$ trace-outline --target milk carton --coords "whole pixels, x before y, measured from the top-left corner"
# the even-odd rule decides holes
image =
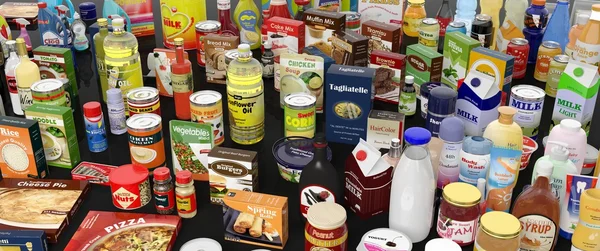
[[[514,57],[506,54],[482,47],[479,47],[472,50],[469,59],[469,68],[495,77],[499,87],[502,91],[502,104],[507,104],[508,99],[511,89],[514,61]],[[477,64],[477,62],[483,60],[490,62],[485,64]],[[473,67],[476,63],[477,67]]]
[[[560,79],[556,98],[553,111],[551,127],[559,124],[561,120],[567,118],[576,120],[582,123],[582,128],[588,133],[590,128],[595,105],[599,88],[600,80],[598,72],[598,66],[595,66],[573,60],[571,60],[568,64]]]
[[[456,90],[458,81],[465,78],[469,64],[470,51],[481,46],[480,42],[460,32],[457,31],[446,34],[444,42],[442,75],[442,82],[450,86]]]

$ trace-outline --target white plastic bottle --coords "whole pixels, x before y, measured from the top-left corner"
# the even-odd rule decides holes
[[[405,138],[407,145],[395,170],[392,181],[389,220],[389,227],[406,234],[414,243],[423,241],[428,235],[432,226],[434,209],[435,184],[435,180],[431,161],[427,146],[431,138],[431,133],[426,129],[419,127],[412,127],[405,131]]]
[[[549,155],[546,155],[538,159],[535,164],[532,176],[531,184],[533,184],[538,175],[537,172],[539,167],[538,164],[541,160],[547,160],[553,163],[554,168],[551,177],[551,186],[553,191],[559,200],[560,202],[560,206],[562,207],[565,197],[567,182],[567,174],[579,174],[577,169],[574,163],[569,160],[569,151],[566,144],[562,144],[553,146]]]
[[[471,32],[471,27],[476,15],[476,10],[478,6],[478,4],[477,0],[458,0],[457,3],[457,7],[456,14],[454,18],[454,21],[459,21],[465,23],[466,30],[468,31],[466,33],[469,37]]]
[[[87,29],[85,24],[80,18],[80,17],[79,13],[75,12],[73,16],[74,18],[73,24],[71,26],[71,30],[74,35],[75,38],[73,43],[74,47],[77,51],[83,51],[88,49],[89,47],[89,41],[85,33],[86,33],[86,29]]]
[[[107,101],[107,106],[110,128],[111,133],[115,135],[121,135],[127,132],[126,120],[125,105],[122,98],[122,93],[120,88],[113,88],[106,91]]]
[[[506,0],[504,7],[505,13],[505,21],[509,20],[517,27],[519,31],[523,30],[524,26],[524,22],[523,22],[525,15],[526,10],[529,6],[528,0]]]
[[[563,119],[558,126],[553,127],[550,132],[544,154],[549,155],[553,147],[557,145],[566,144],[568,145],[569,154],[569,158],[575,165],[578,171],[578,174],[581,174],[586,154],[587,142],[587,136],[585,132],[581,127],[581,123],[572,119]]]
[[[439,163],[437,181],[437,188],[442,189],[446,185],[458,181],[460,170],[460,154],[464,137],[464,124],[461,119],[454,117],[448,117],[441,121],[439,138],[445,142],[441,153]]]
[[[24,114],[20,104],[15,74],[15,69],[20,61],[16,51],[16,44],[14,40],[11,40],[6,42],[9,52],[9,56],[5,63],[5,70],[6,80],[8,87],[10,98],[12,105],[13,112],[17,115],[22,115]]]

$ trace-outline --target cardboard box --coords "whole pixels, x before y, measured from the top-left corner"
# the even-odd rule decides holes
[[[346,30],[336,34],[331,38],[332,46],[332,52],[331,56],[336,62],[336,64],[345,65],[350,65],[357,66],[366,67],[368,63],[368,44],[369,40],[368,38],[353,31],[346,29]]]
[[[41,179],[3,179],[0,183],[0,189],[6,191],[0,195],[0,220],[0,229],[7,230],[44,230],[50,243],[56,243],[60,235],[72,222],[73,217],[78,210],[89,189],[89,183],[85,181]]]
[[[275,56],[285,53],[290,53],[301,54],[302,50],[305,46],[305,32],[306,32],[304,23],[301,21],[284,18],[275,16],[277,17],[270,18],[266,21],[267,29],[267,40],[272,42],[272,50]]]
[[[74,65],[74,56],[71,50],[72,49],[47,46],[40,46],[33,50],[34,57],[33,61],[39,66],[41,79],[62,79],[64,78],[69,80],[69,87],[65,87],[68,96],[67,99],[70,100],[71,108],[79,104],[77,101],[79,96],[78,91],[76,73]]]
[[[562,119],[573,119],[581,122],[583,129],[589,134],[591,123],[600,84],[600,77],[598,73],[598,66],[595,66],[573,60],[570,60],[559,81],[557,94],[553,110],[551,128],[555,125],[558,125]]]
[[[358,11],[361,15],[361,23],[365,23],[370,20],[374,20],[379,22],[392,24],[397,25],[401,27],[403,23],[404,9],[404,5],[405,1],[396,0],[392,1],[369,1],[363,0],[359,2],[358,7]]]
[[[24,18],[31,23],[25,27],[30,31],[34,31],[38,29],[38,14],[39,10],[36,3],[32,2],[4,2],[0,7],[0,15],[4,17],[8,24],[11,30],[17,31],[21,29],[14,20],[18,18]]]
[[[208,181],[208,155],[213,146],[213,133],[211,124],[186,121],[172,120],[169,123],[171,139],[171,153],[173,164],[173,169],[175,173],[185,170],[192,172],[192,176],[195,180]]]
[[[109,175],[117,166],[108,165],[102,164],[83,161],[76,167],[71,171],[72,179],[77,180],[87,181],[90,183],[102,185],[109,186]]]
[[[129,18],[131,21],[131,33],[137,37],[148,36],[153,36],[155,33],[154,20],[154,16],[162,16],[159,11],[154,12],[152,6],[152,1],[145,0],[129,1],[119,0],[114,2],[118,4]],[[179,23],[185,23],[187,18],[186,14]],[[99,19],[101,14],[102,13],[98,13]],[[100,12],[99,7],[96,11]],[[160,11],[163,11],[162,7]],[[170,13],[174,13],[171,10]],[[114,13],[117,14],[123,14],[119,13]],[[165,6],[167,9],[169,8]]]
[[[466,136],[483,136],[486,126],[498,118],[499,114],[497,109],[500,105],[502,94],[498,82],[492,77],[484,73],[472,69],[468,74],[464,81],[459,88],[456,104],[456,116],[464,122]],[[492,67],[493,62],[486,60],[481,60],[481,64],[488,67]]]
[[[0,169],[3,178],[45,178],[48,174],[48,169],[41,136],[39,123],[36,121],[16,117],[0,116],[0,149],[2,149],[0,156]]]
[[[402,147],[405,116],[401,113],[390,111],[372,110],[369,115],[368,122],[367,143],[379,149],[389,149],[392,139],[396,138],[400,139]]]
[[[443,55],[432,50],[428,47],[420,44],[414,44],[407,47],[406,52],[406,74],[415,77],[415,86],[417,96],[420,96],[420,85],[429,82],[441,82],[443,59]]]
[[[357,144],[360,138],[365,139],[367,135],[367,121],[368,115],[371,109],[374,95],[373,91],[373,83],[375,75],[375,69],[352,66],[344,66],[335,64],[331,66],[327,73],[327,79],[325,92],[327,97],[325,106],[326,112],[326,135],[327,141],[332,142],[351,144]]]
[[[285,197],[238,190],[230,190],[223,199],[223,211],[224,236],[225,240],[261,246],[269,248],[283,249],[288,239],[288,199]],[[264,227],[258,227],[257,229],[249,228],[258,221],[262,221]]]
[[[153,71],[156,78],[156,83],[160,96],[173,97],[173,90],[171,84],[171,64],[176,61],[176,54],[175,50],[166,49],[160,48],[155,48],[152,53],[148,55],[149,66],[155,66],[150,68],[151,73],[147,74],[150,76]],[[189,59],[188,53],[184,51],[184,58]]]
[[[228,36],[211,34],[205,37],[204,47],[206,60],[206,78],[208,83],[225,84],[226,82],[226,75],[227,65],[225,59],[225,52],[228,50],[235,49],[239,46],[240,41],[238,36]]]
[[[511,87],[514,63],[514,57],[506,54],[482,47],[477,47],[471,51],[471,54],[469,58],[469,71],[476,70],[491,76],[495,77],[499,87],[503,91],[501,104],[507,104],[511,91]],[[483,66],[473,65],[477,62],[485,59],[492,62],[493,67],[489,66]]]
[[[371,54],[369,67],[377,69],[376,74],[374,87],[375,89],[375,99],[389,103],[398,104],[401,89],[404,83],[405,71],[405,60],[406,56],[401,54],[377,50],[374,50]]]
[[[481,46],[480,42],[460,32],[459,31],[447,33],[444,40],[442,82],[456,90],[458,81],[464,79],[467,74],[468,70],[470,53],[473,49]]]
[[[48,251],[47,237],[44,231],[40,230],[4,230],[0,232],[0,250],[9,251]]]
[[[332,45],[330,38],[335,34],[345,31],[345,14],[336,12],[328,12],[312,8],[304,12],[303,21],[305,25],[305,42],[306,46],[315,46],[327,55],[332,55]]]
[[[210,199],[212,204],[223,204],[223,198],[227,193],[229,189],[248,191],[255,191],[258,187],[258,159],[257,152],[221,147],[214,147],[208,156],[210,191]]]
[[[33,103],[34,104],[25,110],[25,115],[27,119],[38,121],[39,125],[47,163],[50,166],[72,169],[81,161],[77,136],[73,114],[70,108],[57,106]]]
[[[323,58],[324,64],[324,73],[326,73],[331,65],[335,64],[335,61],[328,55],[324,53],[319,49],[313,46],[308,46],[303,49],[303,54],[311,55],[314,56],[318,56],[322,58]],[[324,74],[324,84],[326,81],[326,74]]]
[[[319,114],[323,112],[323,106],[324,96],[323,92],[324,68],[324,63],[322,57],[300,54],[295,54],[287,53],[280,56],[280,74],[281,78],[280,83],[280,105],[283,109],[285,96],[297,92],[303,92],[316,97],[316,110]]]
[[[369,56],[373,50],[377,50],[390,52],[394,52],[398,53],[400,50],[400,39],[402,35],[400,26],[386,23],[379,22],[374,20],[370,20],[362,24],[362,29],[361,34],[369,38]]]
[[[356,12],[358,9],[358,4],[359,0],[335,0],[333,1],[337,1],[341,2],[341,5],[339,11],[351,11]],[[297,14],[298,10],[298,5],[296,4],[294,0],[287,0],[287,5],[291,15],[293,16]],[[262,10],[268,10],[270,5],[270,0],[263,0],[261,1],[262,5]],[[325,2],[331,2],[332,0],[322,0]],[[315,0],[314,4],[318,4]],[[311,6],[309,5],[306,7],[308,8]]]
[[[180,231],[182,222],[180,216],[136,213],[117,212],[89,211],[77,230],[63,251],[102,250],[114,250],[114,245],[119,245],[119,250],[136,249],[143,250],[166,251],[170,251],[174,245],[177,235]],[[144,238],[150,238],[156,242],[148,241]],[[112,245],[108,245],[109,241],[112,241]],[[160,247],[151,245],[155,245],[159,243]],[[118,244],[114,244],[115,240]]]

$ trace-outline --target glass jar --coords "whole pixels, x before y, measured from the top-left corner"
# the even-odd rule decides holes
[[[479,203],[481,199],[481,193],[476,187],[470,184],[461,182],[455,182],[449,184],[444,187],[442,195],[443,199],[441,202],[438,214],[437,231],[439,236],[446,239],[450,239],[460,245],[464,246],[472,244],[475,239],[475,232],[477,228],[480,212]]]
[[[426,11],[424,7],[425,1],[423,0],[408,0],[408,6],[406,10],[404,15],[403,28],[404,34],[410,37],[419,37],[419,28],[422,21],[426,16]]]
[[[177,207],[178,215],[183,218],[193,218],[197,213],[197,208],[196,195],[194,186],[194,182],[192,178],[192,173],[187,170],[176,172],[176,187],[175,191],[176,195],[176,203]]]
[[[169,169],[165,167],[161,167],[153,170],[153,184],[154,182],[153,190],[155,202],[155,206],[159,214],[172,214],[175,209],[175,200],[174,187],[172,181],[171,175]]]
[[[333,202],[322,202],[314,205],[309,208],[307,214],[307,222],[305,228],[305,251],[317,250],[347,251],[347,246],[348,231],[346,221],[347,217],[345,209],[340,205]]]
[[[496,251],[519,250],[521,225],[519,220],[511,214],[499,211],[492,211],[481,216],[479,229],[477,233],[474,247],[474,251]]]

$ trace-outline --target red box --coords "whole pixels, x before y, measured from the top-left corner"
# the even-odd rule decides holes
[[[370,57],[370,61],[369,68],[383,68],[381,69],[377,69],[374,83],[375,91],[375,99],[389,103],[398,104],[399,95],[404,83],[405,71],[405,55],[396,53],[378,50],[372,50]],[[388,72],[393,72],[393,74],[388,74]]]
[[[73,251],[96,250],[112,250],[109,245],[112,241],[116,241],[122,244],[131,244],[142,250],[165,251],[171,250],[181,226],[181,219],[179,216],[167,215],[115,212],[90,211],[77,230],[63,251]],[[162,241],[162,245],[158,247],[151,247],[152,241],[144,240],[144,236],[155,241]],[[132,241],[137,241],[141,243],[147,243],[149,246],[140,246]],[[120,250],[126,250],[134,246],[121,246]]]
[[[109,186],[109,173],[118,166],[107,165],[98,163],[86,162],[82,162],[76,167],[71,171],[73,181],[74,180],[80,180],[87,181],[91,183]]]
[[[276,56],[285,53],[301,54],[302,50],[305,46],[305,27],[304,22],[280,17],[274,17],[267,20],[267,40],[272,42],[272,50]]]

